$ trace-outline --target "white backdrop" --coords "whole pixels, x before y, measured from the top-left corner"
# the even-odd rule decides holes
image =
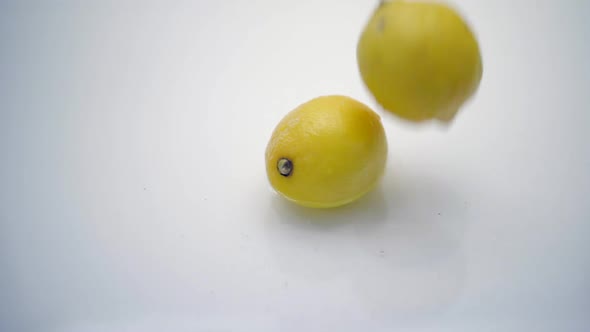
[[[480,39],[485,73],[478,93],[448,129],[434,124],[413,126],[379,110],[361,83],[355,60],[356,39],[377,1],[305,0],[230,1],[53,1],[0,2],[0,331],[65,332],[270,331],[586,331],[590,325],[590,206],[590,127],[589,1],[455,0]],[[265,179],[264,150],[272,129],[287,111],[315,96],[334,93],[345,94],[371,105],[382,114],[389,141],[388,170],[382,186],[356,203],[338,210],[310,210],[294,206],[274,194]]]

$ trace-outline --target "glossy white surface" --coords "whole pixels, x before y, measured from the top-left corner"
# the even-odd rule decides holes
[[[455,1],[479,35],[484,59],[484,77],[478,94],[448,129],[436,125],[412,126],[382,112],[390,144],[388,171],[382,186],[355,204],[336,210],[322,211],[297,208],[273,194],[265,178],[263,153],[272,129],[286,112],[314,96],[336,93],[349,95],[375,107],[358,76],[355,59],[355,41],[376,1],[228,1],[98,2],[54,1],[0,2],[0,331],[103,332],[234,331],[586,331],[590,325],[590,206],[590,126],[589,1]]]

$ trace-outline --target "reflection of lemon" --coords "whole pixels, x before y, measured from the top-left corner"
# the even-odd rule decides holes
[[[372,189],[377,183],[383,173],[387,156],[387,145],[385,133],[379,116],[364,104],[345,96],[323,96],[311,100],[301,105],[286,115],[276,127],[268,144],[265,156],[268,179],[275,190],[287,198],[301,205],[313,207],[334,207],[354,201]]]
[[[357,59],[360,72],[365,84],[379,103],[386,109],[403,118],[416,122],[435,118],[444,121],[451,121],[462,105],[477,91],[482,75],[482,65],[478,42],[470,29],[456,11],[441,3],[418,1],[395,0],[383,3],[376,9],[361,35],[357,47]]]

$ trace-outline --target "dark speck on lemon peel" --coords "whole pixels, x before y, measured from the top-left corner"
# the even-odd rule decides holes
[[[383,33],[385,28],[385,17],[381,17],[377,23],[376,28],[378,32],[379,33]]]
[[[279,172],[281,175],[286,177],[290,176],[293,170],[293,165],[291,161],[286,158],[282,158],[278,160],[277,164],[277,168]]]

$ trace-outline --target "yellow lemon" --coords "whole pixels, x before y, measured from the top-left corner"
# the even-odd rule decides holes
[[[346,96],[333,95],[318,97],[300,105],[285,116],[274,130],[267,146],[265,156],[267,176],[273,188],[284,197],[301,205],[311,207],[335,207],[352,202],[371,190],[376,185],[383,174],[387,157],[387,145],[385,132],[379,116],[366,105]]]
[[[357,61],[363,81],[377,101],[385,109],[404,119],[417,122],[433,119],[437,119],[445,122],[451,121],[461,107],[477,90],[482,76],[482,64],[479,46],[475,36],[461,16],[452,8],[440,2],[395,0],[381,3],[372,15],[361,34],[357,46]]]

